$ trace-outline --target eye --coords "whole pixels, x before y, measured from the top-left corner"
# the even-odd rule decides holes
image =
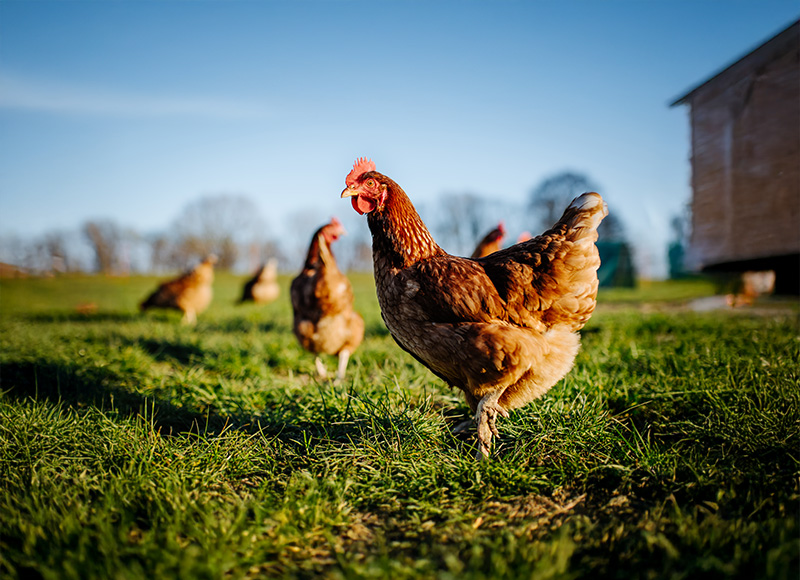
[[[376,182],[372,179],[369,179],[366,183],[367,186],[370,187],[374,187],[375,183]]]

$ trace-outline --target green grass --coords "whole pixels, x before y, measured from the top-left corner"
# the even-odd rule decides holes
[[[693,313],[679,307],[691,298],[709,295],[711,286],[701,281],[650,284],[637,290],[604,290],[596,313],[583,332],[583,346],[573,371],[544,397],[500,422],[501,442],[491,463],[476,464],[472,437],[451,434],[468,409],[461,398],[395,346],[381,321],[370,276],[353,276],[358,308],[367,322],[367,338],[351,360],[347,381],[335,385],[314,379],[313,356],[300,350],[292,334],[286,277],[280,301],[266,306],[233,306],[242,278],[218,276],[215,301],[194,328],[180,325],[178,312],[138,314],[136,307],[157,279],[75,277],[0,281],[0,575],[15,578],[696,578],[797,578],[800,573],[800,333],[797,302],[770,302],[766,309]],[[96,304],[94,313],[79,314],[77,304]]]

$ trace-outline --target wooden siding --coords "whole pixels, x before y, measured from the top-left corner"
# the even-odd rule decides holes
[[[691,264],[699,269],[725,264],[800,253],[800,22],[795,24],[676,102],[691,104],[692,232],[689,252]]]

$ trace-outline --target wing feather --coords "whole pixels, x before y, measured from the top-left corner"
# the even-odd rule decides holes
[[[583,196],[568,208],[561,220],[550,230],[539,236],[478,259],[461,258],[447,255],[429,258],[398,272],[394,282],[396,287],[393,293],[402,302],[414,305],[408,310],[421,318],[420,322],[454,323],[503,321],[514,325],[542,331],[552,326],[565,326],[571,330],[581,329],[594,309],[598,283],[596,275],[599,259],[595,244],[597,225],[605,213],[604,206],[584,202]]]

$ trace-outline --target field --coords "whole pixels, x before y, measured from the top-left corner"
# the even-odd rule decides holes
[[[573,371],[544,397],[500,422],[501,441],[491,462],[475,463],[472,434],[454,435],[451,428],[468,413],[462,398],[400,350],[382,325],[370,275],[352,276],[358,305],[367,322],[367,338],[351,360],[347,380],[338,385],[315,379],[313,356],[300,350],[292,334],[286,277],[280,301],[266,306],[233,306],[243,278],[218,276],[214,303],[193,328],[180,324],[178,312],[138,314],[136,305],[154,285],[154,277],[0,280],[0,577],[21,578],[511,578],[798,578],[800,571],[800,337],[797,301],[766,300],[752,309],[696,313],[682,306],[687,300],[713,292],[704,281],[652,284],[640,289],[602,292],[597,312],[583,332],[583,346]]]

